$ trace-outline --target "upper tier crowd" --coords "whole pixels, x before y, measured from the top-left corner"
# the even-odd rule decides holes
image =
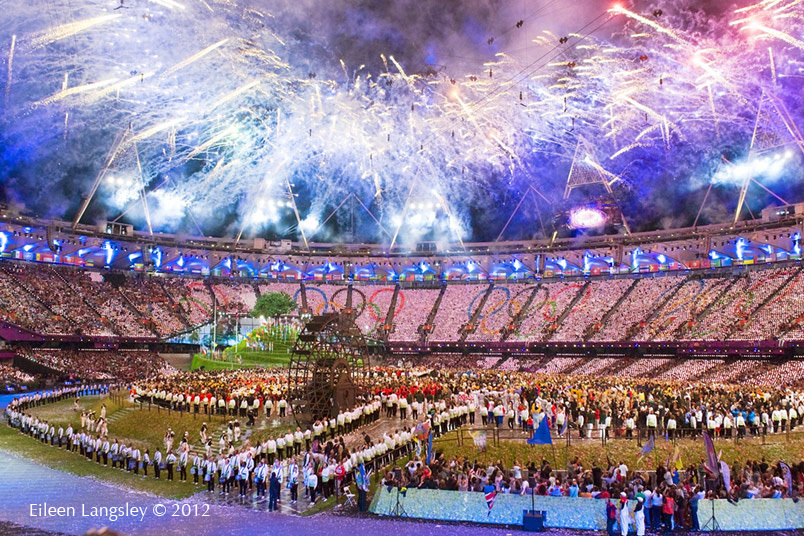
[[[427,332],[430,341],[455,341],[463,335],[470,342],[499,342],[508,329],[507,340],[535,342],[566,341],[779,340],[804,338],[804,272],[797,263],[732,273],[726,271],[683,274],[642,274],[637,277],[580,279],[488,285],[484,284],[448,284],[446,289],[400,289],[395,304],[391,341],[417,341]],[[206,279],[153,276],[138,274],[116,274],[51,265],[5,261],[0,264],[0,318],[40,334],[121,337],[166,338],[210,321],[215,304],[220,313],[248,313],[261,293],[281,290],[293,296],[301,308],[304,301],[299,282],[269,283],[264,280]],[[394,294],[393,285],[353,285],[352,298],[359,327],[368,335],[377,335],[383,326]],[[307,306],[313,314],[342,310],[346,305],[348,292],[344,285],[307,282],[305,294]]]

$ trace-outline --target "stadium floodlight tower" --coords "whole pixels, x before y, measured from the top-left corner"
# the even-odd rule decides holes
[[[317,420],[334,417],[339,411],[354,406],[356,399],[362,395],[367,386],[370,365],[368,350],[364,336],[354,321],[354,315],[347,313],[330,313],[312,317],[298,336],[289,364],[288,387],[288,400],[296,421],[301,425],[309,425]]]

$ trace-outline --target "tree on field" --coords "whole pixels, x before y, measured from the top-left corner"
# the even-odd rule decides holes
[[[261,295],[256,302],[254,307],[250,314],[254,318],[262,317],[278,317],[290,313],[296,309],[297,305],[293,298],[287,292],[269,292]]]

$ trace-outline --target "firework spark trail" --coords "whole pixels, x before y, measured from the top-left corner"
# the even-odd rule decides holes
[[[615,5],[609,12],[614,13],[620,13],[635,20],[653,28],[659,32],[668,36],[682,44],[687,44],[687,41],[681,37],[674,31],[661,25],[656,22],[635,13],[619,5]]]
[[[144,130],[128,139],[126,145],[133,144],[147,139],[160,132],[170,129],[175,128],[175,126],[182,123],[183,119],[175,118],[152,126]]]
[[[57,93],[49,97],[33,103],[32,106],[34,108],[42,106],[46,106],[63,100],[71,96],[89,92],[101,89],[117,82],[116,78],[96,82],[70,88],[66,88],[67,79],[65,74],[64,88]]]
[[[142,83],[147,79],[151,78],[154,73],[142,73],[132,76],[127,79],[118,81],[95,90],[84,96],[82,104],[89,104],[93,101],[95,101],[113,93],[117,94],[122,90],[130,87],[138,83]]]
[[[804,0],[795,0],[775,10],[778,13],[789,10],[796,6],[800,5]]]
[[[5,97],[7,102],[10,92],[12,80],[13,66],[14,53],[16,44],[16,34],[13,34],[12,36],[10,48],[7,65],[7,78],[5,90]]]
[[[225,44],[230,40],[228,38],[224,38],[180,62],[165,71],[162,75],[163,78],[171,75],[184,68],[189,66]]]
[[[712,90],[711,85],[707,85],[707,89],[709,100],[710,107],[714,123],[715,131],[718,138],[720,138],[720,131],[719,120],[714,99],[713,91]]]
[[[220,141],[233,136],[236,131],[236,126],[230,126],[225,129],[191,151],[184,157],[185,161],[192,159],[195,156],[205,151],[216,144]]]
[[[774,37],[800,49],[804,50],[804,41],[799,40],[784,32],[766,26],[758,23],[750,23],[741,29],[746,30],[758,30],[772,37]]]
[[[224,96],[212,104],[207,111],[207,113],[211,112],[215,109],[231,101],[242,94],[259,85],[259,81],[253,81],[240,87]]]
[[[114,14],[109,15],[104,15],[75,22],[67,23],[45,31],[37,35],[31,37],[28,47],[31,51],[37,49],[72,36],[99,25],[105,24],[120,18],[120,15]]]
[[[148,0],[151,2],[162,6],[172,10],[175,9],[182,10],[186,7],[173,0]]]
[[[417,74],[401,56],[381,55],[385,71],[372,74],[347,60],[295,65],[288,48],[272,49],[279,43],[295,43],[281,19],[227,2],[207,3],[202,0],[181,2],[184,9],[157,9],[153,17],[125,17],[118,32],[87,31],[78,42],[65,42],[48,55],[26,55],[17,47],[14,84],[37,82],[30,96],[14,90],[0,120],[2,129],[20,135],[40,129],[53,107],[60,119],[70,117],[70,141],[65,154],[77,161],[85,157],[70,147],[83,133],[135,125],[127,143],[136,143],[142,158],[142,180],[164,182],[163,190],[206,216],[236,210],[240,218],[232,226],[256,231],[279,224],[279,215],[263,216],[254,207],[279,195],[280,185],[293,183],[313,196],[307,216],[319,214],[351,192],[380,206],[389,219],[400,215],[415,172],[443,198],[447,232],[469,227],[467,214],[474,203],[485,203],[483,191],[505,188],[525,173],[538,178],[540,190],[555,187],[555,170],[542,172],[534,157],[568,166],[579,134],[594,140],[598,158],[619,166],[628,165],[626,154],[648,155],[675,147],[705,150],[716,140],[725,147],[752,129],[751,104],[767,78],[768,53],[773,55],[780,87],[793,69],[791,49],[768,32],[756,31],[774,49],[745,47],[744,21],[717,35],[687,31],[681,14],[662,17],[664,25],[622,9],[624,30],[617,39],[586,37],[556,60],[517,79],[523,62],[503,54],[462,73]],[[753,15],[762,26],[789,36],[800,35],[801,20],[773,19],[773,15],[792,13],[789,3],[764,3],[732,18]],[[40,32],[4,30],[0,21],[0,39],[17,35],[21,45],[83,30],[75,22]],[[156,230],[182,218],[181,209],[153,202],[151,218]],[[67,71],[77,87],[54,87],[54,72],[60,78]],[[552,48],[558,37],[539,33],[535,41]],[[32,110],[31,115],[22,117],[11,110]],[[192,158],[194,172],[181,164]],[[689,63],[698,54],[700,65]]]

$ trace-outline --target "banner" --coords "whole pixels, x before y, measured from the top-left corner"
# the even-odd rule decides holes
[[[784,462],[780,462],[780,465],[787,488],[788,495],[792,498],[794,495],[794,489],[792,483],[792,478],[791,471],[788,465]]]
[[[428,465],[431,463],[433,455],[433,435],[432,429],[429,433],[428,440],[428,446],[427,451],[426,464]]]

